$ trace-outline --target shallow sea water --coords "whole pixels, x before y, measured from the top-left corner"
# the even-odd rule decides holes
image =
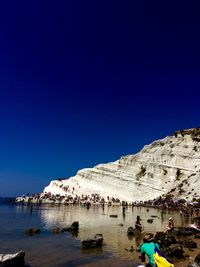
[[[116,267],[122,267],[137,266],[140,262],[138,258],[139,254],[137,251],[131,252],[127,251],[132,247],[136,248],[136,242],[135,237],[127,237],[127,228],[134,225],[137,215],[141,217],[145,232],[150,232],[165,231],[169,216],[174,217],[175,226],[185,226],[190,223],[190,219],[181,217],[179,213],[172,211],[168,212],[162,216],[160,210],[154,209],[149,209],[136,207],[128,207],[124,216],[122,212],[122,207],[114,206],[109,207],[105,206],[104,210],[99,206],[91,206],[89,210],[81,206],[48,205],[34,206],[31,214],[30,206],[22,205],[0,205],[0,253],[13,253],[23,249],[26,253],[25,259],[26,266],[37,267],[61,267],[65,266],[74,267],[78,266],[83,267],[99,267],[103,266]],[[99,233],[103,234],[104,240],[104,244],[102,248],[86,250],[81,249],[81,241],[89,237],[92,238]],[[77,237],[67,233],[52,234],[52,227],[65,227],[74,221],[79,221],[79,232]],[[25,230],[32,227],[38,227],[42,230],[40,234],[32,236],[26,236]],[[156,216],[152,224],[147,223],[147,219],[152,218],[151,216]],[[110,218],[111,213],[119,216],[116,218]],[[186,266],[183,262],[175,266]]]

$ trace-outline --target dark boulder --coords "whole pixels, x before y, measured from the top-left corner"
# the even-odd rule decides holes
[[[74,221],[71,226],[73,230],[79,230],[79,222],[78,221]]]
[[[147,219],[148,224],[149,223],[153,223],[153,219]]]
[[[80,222],[76,221],[72,223],[71,226],[66,227],[62,229],[62,232],[65,232],[66,231],[71,233],[75,235],[77,235],[79,230],[79,223]]]
[[[127,235],[135,235],[135,233],[137,229],[135,229],[131,226],[130,226],[127,231]],[[138,229],[138,231],[139,231],[139,230]]]
[[[87,238],[89,239],[87,239],[82,241],[82,248],[86,249],[100,247],[103,245],[103,235],[101,234],[96,234],[94,238],[94,239]]]
[[[62,230],[62,232],[67,232],[65,231],[69,232],[78,231],[79,229],[79,222],[73,222],[70,226],[64,227]]]
[[[38,234],[42,231],[38,228],[30,228],[26,230],[25,233],[25,234],[30,235],[30,236],[36,234]]]
[[[20,251],[14,254],[0,254],[0,266],[3,267],[19,267],[24,266],[25,262],[24,261],[25,253],[24,251]]]
[[[138,239],[142,240],[142,234],[139,230],[132,227],[129,227],[127,231],[127,236],[129,240],[133,240],[133,238],[136,238],[138,241]]]
[[[172,233],[170,234],[169,234],[162,232],[157,232],[154,238],[154,242],[160,244],[161,244],[162,247],[167,247],[173,244],[176,244],[177,242],[177,241]]]
[[[54,227],[52,230],[53,233],[57,234],[61,232],[61,228],[57,227]]]
[[[193,233],[194,234],[200,234],[200,229],[192,228],[194,227],[187,227],[186,229]]]
[[[165,248],[164,252],[167,257],[170,258],[184,258],[184,253],[183,246],[178,244],[174,244],[176,245],[172,245],[166,248]]]
[[[190,230],[192,229],[181,227],[180,228],[176,228],[174,229],[174,233],[178,236],[189,236],[193,235],[193,231]]]
[[[119,216],[117,215],[110,215],[111,218],[117,218]]]
[[[187,248],[197,248],[197,243],[195,242],[191,239],[183,239],[185,240],[181,240],[180,243],[183,244],[184,247]]]

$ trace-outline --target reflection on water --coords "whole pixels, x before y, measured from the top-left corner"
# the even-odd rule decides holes
[[[138,261],[138,253],[134,252],[130,253],[129,250],[132,245],[135,248],[140,244],[140,236],[133,237],[127,236],[127,230],[131,225],[133,228],[138,214],[142,218],[141,222],[144,227],[144,231],[150,232],[165,231],[168,222],[168,218],[172,216],[174,218],[175,226],[185,226],[190,223],[190,219],[180,215],[179,213],[173,211],[162,214],[159,210],[155,209],[137,208],[128,207],[124,212],[121,207],[115,206],[109,207],[91,206],[89,210],[81,206],[61,206],[42,205],[33,207],[32,211],[29,206],[16,206],[12,207],[8,206],[0,207],[1,216],[0,217],[0,233],[1,237],[0,242],[0,253],[8,252],[23,249],[27,252],[26,257],[31,266],[80,266],[85,264],[88,266],[97,266],[97,262],[107,259],[115,257],[121,260],[131,260],[131,263]],[[103,234],[105,244],[103,248],[90,250],[82,250],[80,241],[89,237],[93,237],[99,233]],[[68,233],[63,233],[55,235],[51,232],[53,227],[65,227],[75,221],[79,221],[79,233],[77,239]],[[29,237],[24,234],[24,230],[31,227],[39,227],[43,231],[40,235]],[[153,224],[147,223],[149,218],[153,218]],[[117,215],[117,218],[111,218],[110,215]],[[113,265],[109,263],[110,266],[115,266]]]

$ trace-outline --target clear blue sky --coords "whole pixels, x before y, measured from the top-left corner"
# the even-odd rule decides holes
[[[80,0],[46,1],[11,1],[7,0],[0,3],[0,196],[14,196],[22,194],[40,192],[55,177],[69,177],[75,175],[78,170],[85,167],[92,167],[97,164],[116,160],[124,155],[133,154],[152,141],[172,134],[175,130],[199,126],[200,112],[199,98],[200,94],[200,20],[198,2],[170,1],[84,1]]]

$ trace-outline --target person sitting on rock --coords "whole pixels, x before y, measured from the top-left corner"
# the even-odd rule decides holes
[[[166,226],[167,231],[165,232],[170,233],[173,229],[174,231],[174,222],[172,217],[170,217],[168,223],[167,228]]]
[[[154,256],[155,252],[155,247],[156,245],[159,250],[159,246],[156,242],[155,244],[153,240],[154,237],[152,233],[146,233],[143,238],[143,243],[140,248],[141,254],[140,258],[142,262],[145,262],[145,255],[147,255],[149,259],[149,263],[145,266],[148,267],[156,267],[155,262]]]
[[[137,216],[135,225],[135,229],[138,229],[141,233],[142,229],[142,226],[140,222],[141,221],[140,216]]]

